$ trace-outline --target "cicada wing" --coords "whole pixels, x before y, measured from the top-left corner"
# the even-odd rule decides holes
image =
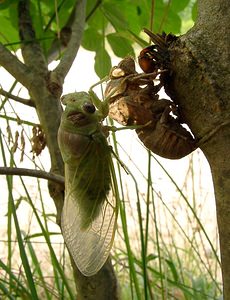
[[[66,179],[65,194],[65,200],[62,215],[62,226],[63,236],[67,246],[79,270],[86,276],[91,276],[97,273],[104,264],[109,255],[113,242],[118,211],[117,198],[114,193],[115,181],[112,162],[111,154],[107,145],[93,143],[88,149],[81,161],[74,170],[70,166],[66,165],[66,170],[65,175]]]
[[[87,276],[91,276],[97,273],[101,268],[103,266],[109,255],[113,242],[115,231],[117,215],[117,209],[115,197],[108,197],[102,206],[98,215],[86,229],[82,228],[81,224],[83,223],[81,210],[75,198],[70,194],[65,200],[62,216],[62,228],[64,239],[71,254],[78,268],[83,275]]]

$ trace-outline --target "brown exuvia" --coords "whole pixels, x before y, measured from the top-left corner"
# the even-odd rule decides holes
[[[171,100],[165,99],[159,99],[158,92],[163,85],[162,81],[157,85],[154,84],[154,80],[159,75],[160,79],[165,70],[153,69],[153,72],[145,73],[140,74],[136,72],[134,59],[130,57],[126,57],[115,67],[113,67],[110,73],[110,80],[107,84],[105,95],[107,96],[111,95],[109,103],[109,116],[122,125],[137,126],[136,131],[139,138],[147,148],[156,154],[169,159],[178,159],[183,157],[190,153],[197,148],[195,140],[189,131],[181,124],[176,105]]]

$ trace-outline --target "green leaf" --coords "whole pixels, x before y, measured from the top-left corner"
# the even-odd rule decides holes
[[[169,7],[169,8],[175,12],[179,12],[185,9],[189,4],[190,0],[171,0]]]
[[[97,49],[101,48],[103,44],[103,37],[98,31],[91,27],[90,27],[84,31],[84,33],[82,41],[82,46],[86,49],[90,51],[97,51]]]
[[[43,237],[44,235],[42,232],[41,233],[37,233],[29,235],[25,235],[24,238],[25,242],[26,241],[30,240],[34,238]],[[47,232],[47,235],[51,236],[54,235],[59,235],[62,233],[58,232],[49,232],[51,231]]]
[[[37,8],[35,9],[37,10],[41,9],[41,15],[40,17],[44,19],[44,25],[50,24],[52,26],[48,27],[52,29],[59,27],[57,28],[60,29],[64,26],[65,26],[67,21],[69,18],[74,7],[76,2],[75,0],[61,1],[55,1],[45,0],[39,1],[35,0],[34,4]]]
[[[196,21],[197,17],[197,1],[196,1],[193,6],[192,9],[192,18],[194,22]]]
[[[116,2],[112,1],[108,2],[105,2],[101,8],[102,11],[107,20],[108,20],[118,32],[119,28],[120,30],[124,30],[128,28],[128,24],[122,10],[117,6]]]
[[[168,33],[168,32],[172,32],[176,34],[179,34],[181,30],[181,23],[182,25],[181,19],[178,14],[177,14],[172,11],[170,11],[168,15],[165,23],[163,23],[163,30]]]
[[[128,55],[134,56],[135,54],[130,42],[126,39],[120,36],[116,33],[111,33],[106,36],[109,43],[115,55],[119,57],[124,57]]]
[[[153,22],[153,32],[161,33],[163,31],[168,32],[166,33],[172,32],[176,34],[176,33],[180,33],[181,25],[181,20],[180,16],[176,12],[171,9],[171,6],[168,7],[167,3],[164,3],[163,0],[157,0],[159,1],[155,1],[154,9]],[[151,2],[146,0],[142,0],[144,1],[142,3],[137,5],[136,8],[138,12],[138,18],[141,30],[144,26],[145,27],[149,28],[150,24],[151,12],[152,7],[151,6]],[[180,8],[176,7],[176,11],[180,9],[185,5],[183,4]],[[185,0],[182,2],[184,3]]]
[[[154,27],[154,31],[156,32],[160,32],[164,31],[167,33],[172,32],[175,34],[180,33],[181,25],[181,19],[177,13],[170,9],[168,9],[167,5],[160,1],[157,1],[155,7],[154,16],[158,16],[155,18]]]
[[[151,2],[147,0],[144,0],[140,2],[139,0],[136,0],[136,11],[138,18],[138,22],[140,26],[140,30],[141,30],[145,27],[149,28],[151,15]],[[156,20],[157,16],[158,17],[155,13],[154,15],[154,24]],[[162,0],[158,0],[160,1]]]
[[[23,294],[25,298],[25,299],[29,299],[29,297],[32,297],[26,285],[21,282],[18,276],[15,276],[15,275],[11,268],[9,268],[0,258],[0,266],[1,270],[3,270],[8,274],[10,279],[11,279],[11,289],[13,285],[14,288],[15,286],[15,290],[17,288],[18,293]],[[3,286],[2,285],[1,290],[3,290]],[[13,299],[15,299],[14,297]]]
[[[1,43],[11,45],[9,44],[14,44],[14,48],[13,49],[11,48],[10,50],[17,50],[15,49],[19,48],[19,38],[17,29],[12,25],[13,21],[10,17],[9,15],[9,11],[8,9],[6,10],[0,10],[0,18],[1,30],[0,41]]]
[[[174,265],[176,264],[172,263],[174,262],[168,259],[166,259],[166,263],[167,263],[172,273],[174,281],[177,282],[179,281],[179,278],[176,266]]]
[[[146,259],[147,263],[148,262],[152,260],[154,260],[158,258],[158,255],[153,254],[149,254]]]
[[[108,22],[101,10],[99,5],[96,10],[94,10],[96,2],[93,6],[92,3],[96,1],[90,0],[92,1],[87,1],[87,7],[90,3],[90,7],[88,7],[87,8],[86,17],[87,23],[88,25],[96,30],[100,30],[104,31],[104,29],[107,26]]]
[[[142,29],[142,19],[140,16],[139,1],[133,1],[109,1],[108,6],[110,5],[110,10],[113,14],[113,15],[118,14],[116,16],[116,18],[123,22],[122,27],[115,27],[115,29],[120,28],[121,30],[128,29],[137,34],[139,34]],[[145,18],[145,22],[149,23],[147,19],[149,14],[149,13],[149,9],[144,11],[148,13],[144,18]],[[115,14],[114,14],[114,10],[115,10]]]
[[[97,51],[95,57],[95,71],[96,73],[101,79],[109,74],[111,67],[111,61],[110,57],[108,53],[104,48],[99,48],[101,49]]]
[[[16,0],[1,0],[0,3],[0,10],[8,8],[12,3],[16,3],[18,1]]]
[[[76,4],[76,0],[70,0],[66,1],[61,1],[60,5],[58,6],[60,7],[58,11],[58,20],[55,19],[55,21],[59,23],[59,27],[61,28],[66,25],[66,24],[69,19],[73,9]],[[51,1],[48,1],[47,5],[49,6]],[[55,13],[55,10],[52,12]],[[55,1],[54,2],[55,4]]]

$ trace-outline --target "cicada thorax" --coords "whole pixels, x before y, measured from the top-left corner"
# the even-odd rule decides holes
[[[146,121],[150,121],[151,117],[151,113],[149,109],[153,101],[159,98],[156,93],[159,89],[154,84],[152,80],[156,78],[157,74],[153,73],[150,77],[142,76],[136,72],[134,60],[130,57],[129,57],[122,60],[117,67],[113,68],[110,75],[110,80],[107,84],[105,92],[105,96],[108,97],[109,95],[109,116],[115,120],[119,123],[123,125],[140,125],[145,124]]]
[[[58,140],[64,162],[67,164],[77,164],[86,151],[89,145],[90,139],[86,136],[74,133],[72,133],[60,127],[58,133]]]

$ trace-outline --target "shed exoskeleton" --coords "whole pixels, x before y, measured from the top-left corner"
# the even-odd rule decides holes
[[[110,80],[107,84],[105,95],[112,94],[109,100],[109,116],[122,125],[140,125],[136,130],[139,138],[147,148],[156,154],[165,158],[174,159],[178,159],[183,157],[190,153],[197,148],[195,140],[189,131],[181,124],[177,108],[173,101],[166,99],[159,99],[158,93],[163,84],[160,79],[160,84],[155,85],[154,82],[158,75],[161,76],[165,70],[155,70],[151,73],[137,73],[135,67],[135,63],[132,57],[127,57],[119,63],[117,67],[113,67],[110,73]]]

